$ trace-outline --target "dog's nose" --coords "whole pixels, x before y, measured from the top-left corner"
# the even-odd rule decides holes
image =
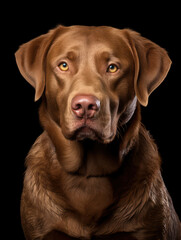
[[[71,106],[72,108],[73,113],[79,118],[92,118],[96,115],[94,114],[99,111],[100,107],[100,100],[94,96],[90,95],[76,95],[72,100]]]

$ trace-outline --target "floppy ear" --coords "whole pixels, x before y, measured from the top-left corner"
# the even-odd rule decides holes
[[[134,87],[138,100],[143,106],[147,106],[148,102],[148,98],[151,93],[160,85],[166,76],[169,70],[171,65],[171,61],[166,51],[162,48],[148,39],[144,38],[138,33],[131,30],[125,30],[125,33],[131,47],[132,52],[135,62],[135,70]]]
[[[45,66],[46,62],[45,60],[49,49],[53,41],[56,30],[52,30],[48,33],[40,36],[22,45],[19,49],[15,54],[16,60],[19,70],[22,75],[35,89],[35,101],[37,101],[41,96],[44,90],[45,84]]]

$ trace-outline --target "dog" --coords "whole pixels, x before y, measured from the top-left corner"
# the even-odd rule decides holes
[[[37,138],[26,159],[26,170],[21,201],[21,220],[26,240],[49,239],[99,239],[174,240],[181,240],[181,225],[163,181],[160,170],[161,162],[157,147],[149,133],[141,123],[140,106],[147,106],[149,96],[164,80],[169,70],[171,62],[166,50],[132,30],[128,29],[119,29],[103,26],[98,27],[76,26],[67,27],[60,25],[54,29],[22,45],[15,54],[17,64],[21,74],[35,89],[35,102],[41,98],[39,113],[40,123],[45,131]]]

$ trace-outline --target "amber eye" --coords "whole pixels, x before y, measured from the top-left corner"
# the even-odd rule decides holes
[[[68,71],[69,68],[67,63],[65,62],[63,62],[59,64],[59,67],[61,71]]]
[[[115,73],[118,69],[118,67],[114,64],[110,64],[107,69],[107,72],[111,73]]]

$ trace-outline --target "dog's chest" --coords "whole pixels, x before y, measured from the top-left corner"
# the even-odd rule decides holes
[[[65,232],[70,235],[76,237],[85,237],[88,239],[95,230],[98,219],[100,219],[105,209],[111,205],[113,201],[113,195],[112,188],[107,178],[94,178],[84,179],[83,177],[78,180],[73,178],[66,181],[66,186],[64,186],[64,193],[66,196],[66,207],[64,208],[62,220],[58,224],[58,229]]]
[[[105,209],[113,202],[113,192],[112,187],[108,179],[107,178],[91,177],[92,178],[79,177],[76,181],[73,177],[71,181],[69,180],[67,185],[64,189],[66,196],[68,205],[70,206],[72,212],[74,212],[76,216],[78,216],[79,219],[85,223],[88,222],[96,221],[102,214]]]

